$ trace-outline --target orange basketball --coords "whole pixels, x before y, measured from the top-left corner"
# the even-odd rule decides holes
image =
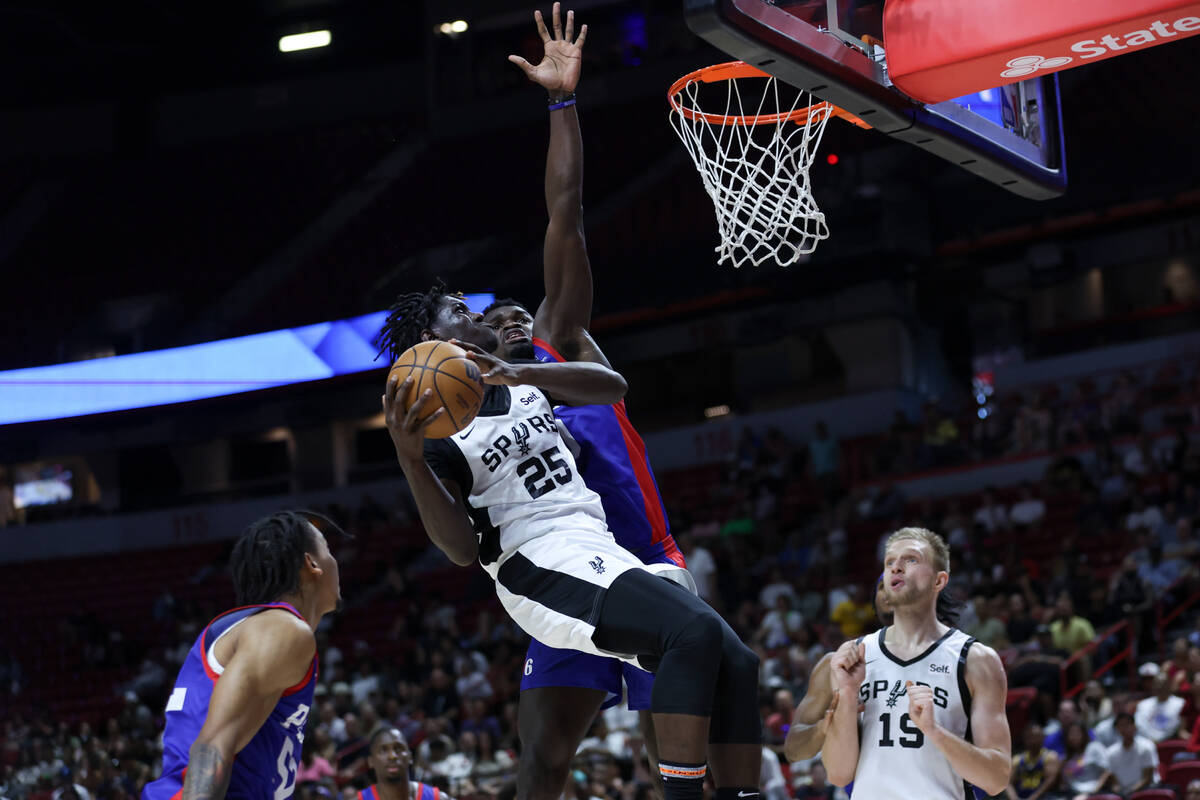
[[[390,370],[388,378],[395,376],[401,382],[411,374],[415,378],[404,397],[398,399],[399,405],[406,411],[427,388],[434,392],[425,405],[422,416],[427,416],[444,407],[447,411],[426,430],[426,438],[444,438],[459,432],[472,422],[480,409],[484,393],[484,385],[478,365],[466,357],[465,349],[443,341],[424,341],[410,348],[400,355]]]

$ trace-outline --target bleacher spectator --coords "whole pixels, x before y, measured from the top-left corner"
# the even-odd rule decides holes
[[[785,647],[791,643],[799,631],[804,627],[805,621],[802,614],[792,607],[793,596],[789,594],[776,594],[774,605],[762,618],[756,638],[758,642],[768,649]]]
[[[1049,626],[1055,647],[1074,655],[1095,638],[1096,633],[1091,623],[1086,619],[1076,614],[1072,597],[1066,590],[1058,594],[1055,602],[1053,620]]]
[[[965,631],[982,643],[995,649],[1004,649],[1008,643],[1006,626],[1000,617],[1000,612],[996,605],[997,601],[1003,606],[1004,598],[999,594],[995,598],[987,599],[980,595],[973,599],[973,603],[978,621]]]
[[[772,567],[769,573],[769,582],[764,585],[758,596],[758,602],[764,609],[771,609],[776,607],[777,599],[782,596],[787,597],[790,604],[795,595],[795,588],[790,581],[785,580],[779,567]]]
[[[1009,526],[1009,517],[1006,507],[996,501],[996,490],[992,487],[987,487],[983,490],[981,506],[974,513],[974,521],[983,526],[987,533],[991,534],[1000,531],[1007,530]]]
[[[1022,737],[1023,749],[1013,754],[1009,796],[1025,800],[1039,800],[1046,797],[1057,786],[1060,767],[1059,757],[1054,751],[1044,747],[1044,736],[1042,727],[1032,720],[1026,726]]]
[[[1090,735],[1082,722],[1076,721],[1066,727],[1064,737],[1064,753],[1061,759],[1061,787],[1068,792],[1068,798],[1091,795],[1099,790],[1108,772],[1108,762],[1106,748],[1101,742],[1089,739]]]
[[[1148,558],[1146,562],[1141,564],[1138,570],[1139,576],[1156,598],[1161,598],[1171,586],[1183,576],[1188,567],[1187,562],[1180,558],[1164,558],[1163,547],[1155,542],[1148,547]]]
[[[1084,725],[1090,730],[1102,721],[1112,717],[1114,709],[1112,700],[1106,693],[1101,683],[1094,679],[1087,683],[1081,696],[1081,711]]]
[[[1175,737],[1180,728],[1181,716],[1185,703],[1183,698],[1172,693],[1170,682],[1165,672],[1160,671],[1153,679],[1153,695],[1138,702],[1134,716],[1139,734],[1154,742],[1160,742]]]
[[[1134,494],[1131,500],[1132,507],[1130,512],[1125,519],[1125,529],[1129,531],[1143,531],[1152,532],[1157,530],[1164,520],[1161,510],[1155,505],[1148,505],[1145,497],[1139,492]]]
[[[1098,790],[1103,791],[1110,782],[1116,792],[1127,795],[1154,784],[1157,780],[1158,754],[1153,742],[1137,733],[1137,727],[1132,714],[1123,711],[1116,716],[1114,726],[1120,740],[1109,747],[1106,752],[1110,777]]]
[[[1007,613],[1006,634],[1008,641],[1013,645],[1023,645],[1033,637],[1038,625],[1037,621],[1030,613],[1024,594],[1020,592],[1014,592],[1009,596]]]
[[[1013,525],[1019,527],[1031,527],[1040,522],[1046,513],[1046,506],[1043,500],[1034,496],[1032,484],[1028,481],[1020,483],[1019,492],[1019,498],[1010,508],[1008,516]]]
[[[822,420],[816,423],[814,436],[808,443],[809,469],[813,480],[817,488],[828,501],[834,499],[838,491],[840,483],[839,475],[841,458],[838,440],[830,435],[826,422]]]
[[[837,625],[843,637],[847,639],[854,638],[862,634],[875,617],[873,605],[865,600],[862,586],[858,584],[852,584],[847,587],[847,597],[834,608],[829,618]]]

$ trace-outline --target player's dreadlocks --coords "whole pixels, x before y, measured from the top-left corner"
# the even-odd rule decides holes
[[[515,306],[523,309],[528,312],[529,310],[525,304],[513,298],[502,298],[494,301],[485,308],[482,313],[485,318],[492,310],[502,307]]]
[[[387,354],[392,363],[405,351],[421,341],[421,333],[432,326],[443,297],[447,295],[461,297],[460,293],[448,293],[444,283],[439,279],[427,292],[410,292],[399,295],[388,311],[388,315],[374,342],[379,355]]]
[[[235,544],[229,560],[239,606],[270,603],[299,589],[300,573],[306,552],[311,552],[315,542],[309,523],[321,530],[328,538],[335,533],[343,537],[348,537],[336,524],[323,515],[308,510],[280,511],[258,520],[245,529]]]
[[[936,601],[936,617],[942,623],[952,627],[956,626],[963,610],[963,605],[958,601],[951,597],[945,588],[938,595]]]

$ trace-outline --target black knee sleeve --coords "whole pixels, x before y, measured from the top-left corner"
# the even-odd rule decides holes
[[[762,729],[758,708],[759,659],[756,653],[744,644],[727,624],[722,621],[721,665],[718,673],[714,704],[709,737],[710,743],[725,744],[762,743]]]
[[[637,655],[642,665],[653,667],[656,677],[651,699],[652,712],[710,716],[722,657],[723,622],[711,607],[673,582],[640,570],[630,570],[619,577],[607,590],[593,639],[599,648],[613,652]],[[755,715],[758,708],[752,704]]]

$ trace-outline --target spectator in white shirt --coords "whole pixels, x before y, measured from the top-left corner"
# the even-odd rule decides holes
[[[983,490],[982,506],[974,513],[974,521],[984,527],[988,533],[993,533],[998,530],[1003,530],[1009,528],[1009,521],[1007,512],[1004,506],[996,503],[995,489],[988,487]]]
[[[1148,787],[1155,782],[1158,759],[1155,743],[1137,734],[1137,727],[1133,716],[1127,712],[1121,712],[1116,717],[1114,726],[1120,737],[1120,741],[1108,748],[1107,756],[1113,791],[1127,795]],[[1097,791],[1103,791],[1103,786]]]
[[[1132,510],[1127,516],[1125,522],[1125,529],[1132,532],[1141,529],[1149,531],[1156,531],[1163,522],[1163,515],[1157,506],[1147,506],[1145,499],[1140,493],[1135,493],[1132,499]]]
[[[1185,704],[1184,698],[1171,694],[1169,679],[1164,671],[1160,671],[1153,679],[1154,695],[1138,702],[1134,716],[1138,733],[1156,743],[1173,738],[1179,730],[1181,713]]]
[[[696,543],[692,536],[685,534],[678,537],[678,544],[685,558],[688,570],[691,574],[696,585],[698,596],[712,605],[715,601],[715,594],[717,566],[711,552],[702,545]]]
[[[786,596],[791,601],[795,595],[795,589],[790,583],[783,579],[781,571],[777,568],[772,568],[769,575],[771,581],[760,590],[759,602],[764,608],[771,609],[776,607],[777,599],[781,596]]]
[[[1032,485],[1024,481],[1019,488],[1019,500],[1010,508],[1009,517],[1013,525],[1021,526],[1030,526],[1040,521],[1046,513],[1046,505],[1041,499],[1034,497]]]
[[[791,607],[792,595],[788,594],[776,594],[775,599],[775,606],[765,614],[759,628],[759,637],[764,646],[768,648],[784,647],[791,643],[794,634],[804,626],[804,619],[801,613]]]

